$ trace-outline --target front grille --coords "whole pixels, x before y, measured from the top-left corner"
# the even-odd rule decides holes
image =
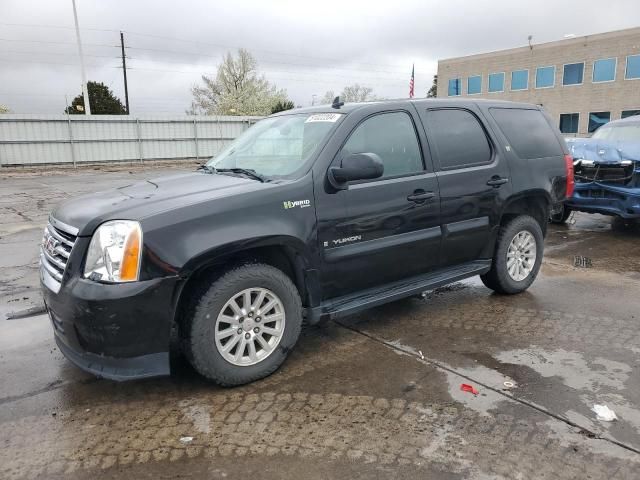
[[[61,226],[54,227],[50,221],[45,229],[42,244],[40,250],[41,267],[58,283],[57,288],[61,284],[68,260],[76,240],[77,236],[69,231],[64,230]]]
[[[604,182],[621,185],[626,185],[632,179],[634,171],[634,164],[630,162],[626,163],[612,164],[584,164],[581,162],[575,165],[575,180],[579,183]]]

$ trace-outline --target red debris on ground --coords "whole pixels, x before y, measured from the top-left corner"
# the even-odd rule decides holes
[[[463,391],[471,393],[475,395],[478,395],[479,393],[480,392],[471,385],[467,384],[461,384],[460,389]]]

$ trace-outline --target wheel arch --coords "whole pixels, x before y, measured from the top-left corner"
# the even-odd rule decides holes
[[[303,306],[307,305],[311,295],[307,272],[311,270],[313,264],[312,259],[303,242],[293,237],[283,236],[272,236],[246,240],[218,246],[191,259],[181,270],[180,275],[183,280],[177,295],[175,312],[172,328],[178,327],[179,332],[184,325],[183,313],[188,310],[188,303],[197,298],[204,288],[212,282],[232,265],[254,262],[266,264],[277,268],[287,275],[295,285],[302,300]]]
[[[550,194],[543,190],[530,190],[510,197],[504,205],[500,218],[500,226],[512,218],[521,215],[528,215],[534,218],[539,224],[544,235],[546,235],[550,208],[552,204],[552,200]]]

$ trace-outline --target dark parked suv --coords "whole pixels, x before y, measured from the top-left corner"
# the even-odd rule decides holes
[[[73,363],[99,376],[119,380],[169,374],[170,339],[177,339],[197,372],[223,385],[237,385],[258,379],[276,371],[296,343],[304,320],[311,324],[352,313],[479,274],[488,288],[507,295],[523,291],[532,284],[540,267],[550,206],[565,199],[573,184],[572,163],[560,134],[537,106],[504,102],[453,100],[405,100],[299,109],[283,112],[260,121],[200,169],[68,200],[51,213],[41,249],[41,274],[44,296],[59,348]]]

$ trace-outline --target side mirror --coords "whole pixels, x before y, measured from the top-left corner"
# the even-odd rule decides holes
[[[348,155],[342,159],[340,167],[332,167],[329,169],[328,176],[329,181],[333,187],[339,190],[347,189],[347,182],[358,180],[376,179],[382,176],[384,172],[384,166],[379,156],[374,153],[359,153]]]

